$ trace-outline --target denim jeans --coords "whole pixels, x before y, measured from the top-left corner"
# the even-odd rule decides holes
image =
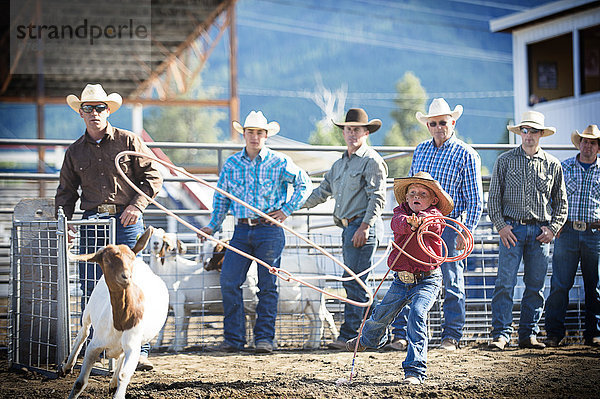
[[[92,226],[81,225],[80,230],[80,254],[96,252],[99,248],[108,244],[108,230],[103,228],[96,228]],[[81,306],[83,312],[86,303],[102,273],[100,266],[96,263],[86,262],[79,262],[78,265],[80,282],[80,286],[83,293]],[[103,216],[99,219],[107,219],[113,216],[116,220],[116,231],[115,244],[123,244],[133,248],[136,243],[138,238],[144,231],[143,217],[139,218],[136,224],[124,227],[120,220],[121,212],[111,216]],[[147,356],[150,349],[150,343],[142,345],[140,354]],[[90,217],[96,215],[96,211],[85,211],[83,215],[83,219],[90,219]]]
[[[353,236],[363,221],[359,217],[342,230],[342,247],[344,264],[356,274],[368,269],[372,266],[372,259],[383,231],[383,224],[380,218],[376,222],[369,230],[369,235],[365,244],[358,248],[353,246],[352,239]],[[340,329],[340,333],[338,340],[346,341],[357,336],[366,308],[345,303],[344,312],[344,321]],[[355,280],[343,281],[343,286],[346,292],[347,298],[359,302],[368,302],[368,297],[364,289]],[[368,274],[361,276],[361,280],[366,281]],[[348,273],[344,271],[343,277],[349,277]]]
[[[552,267],[551,289],[546,306],[546,320],[545,324],[547,335],[561,339],[565,337],[565,317],[569,300],[569,292],[573,285],[576,272],[580,263],[584,283],[585,301],[585,326],[584,339],[589,340],[600,335],[600,285],[599,281],[600,271],[600,230],[588,231],[581,232],[574,230],[571,225],[565,224],[559,237],[555,240]]]
[[[513,227],[512,233],[517,237],[517,245],[507,249],[500,240],[499,248],[498,271],[491,304],[492,316],[492,335],[494,339],[501,336],[510,341],[512,330],[513,315],[512,317],[514,289],[517,283],[517,275],[522,258],[524,266],[524,273],[523,280],[525,287],[521,303],[521,312],[518,333],[520,341],[535,335],[539,332],[538,323],[542,315],[544,304],[544,297],[543,293],[546,274],[549,262],[549,244],[543,244],[536,240],[537,236],[541,234],[540,224],[524,225],[510,220],[506,222]]]
[[[224,257],[220,280],[224,311],[224,339],[226,343],[239,349],[243,348],[246,343],[246,332],[242,290],[241,286],[244,282],[252,261],[232,251],[227,250]],[[252,226],[237,224],[230,245],[252,255],[270,265],[277,268],[280,266],[281,256],[285,243],[285,236],[282,228],[275,226],[264,224]],[[258,264],[258,304],[256,310],[256,323],[254,329],[254,335],[255,343],[265,341],[272,344],[274,339],[277,310],[278,293],[276,281],[277,277],[269,272],[266,267]]]
[[[408,345],[406,358],[402,364],[406,377],[411,376],[418,377],[421,381],[426,377],[428,336],[426,322],[428,313],[436,300],[442,284],[442,273],[436,273],[414,284],[405,284],[396,277],[383,299],[375,308],[364,326],[361,338],[361,344],[370,347],[378,348],[384,345],[386,341],[385,333],[388,327],[407,303],[410,302],[410,308],[408,313],[407,334]]]
[[[446,262],[441,265],[441,269],[443,274],[444,290],[443,318],[441,339],[450,338],[455,339],[458,343],[462,337],[462,333],[465,320],[465,295],[464,272],[465,260],[461,260],[456,262]],[[448,257],[453,257],[457,255],[461,252],[456,250],[456,241],[459,234],[453,229],[447,226],[442,234],[442,238],[446,244],[449,252]],[[408,308],[401,312],[392,325],[393,329],[392,332],[395,337],[406,339],[406,335],[407,331],[406,326],[408,315]]]

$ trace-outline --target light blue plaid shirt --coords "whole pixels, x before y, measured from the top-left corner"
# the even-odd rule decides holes
[[[231,194],[266,213],[279,210],[289,216],[292,212],[300,208],[309,195],[310,180],[306,172],[296,166],[290,158],[285,155],[263,147],[255,159],[250,161],[245,149],[229,157],[224,164],[218,180],[217,186]],[[260,216],[245,207],[215,191],[212,217],[208,227],[215,231],[220,227],[230,208],[235,218],[256,218]],[[288,188],[291,184],[293,191],[289,200],[287,200]]]
[[[464,213],[466,213],[465,225],[470,231],[474,230],[480,219],[483,209],[483,194],[481,174],[481,163],[479,154],[472,148],[462,141],[453,136],[437,148],[433,139],[421,143],[416,147],[413,157],[410,172],[411,177],[419,171],[428,172],[454,200],[454,208],[449,217],[456,219]]]
[[[566,187],[568,203],[568,219],[574,221],[582,221],[587,223],[600,221],[600,162],[598,159],[586,171],[574,156],[562,162],[563,174]]]

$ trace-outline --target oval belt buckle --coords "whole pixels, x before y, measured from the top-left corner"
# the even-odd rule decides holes
[[[585,222],[579,221],[574,221],[573,224],[573,228],[574,230],[582,232],[586,230],[587,226]]]
[[[399,280],[406,284],[413,284],[415,281],[415,275],[407,271],[398,271],[397,273]]]

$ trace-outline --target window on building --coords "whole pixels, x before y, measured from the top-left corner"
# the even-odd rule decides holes
[[[528,45],[528,61],[530,105],[540,102],[552,100],[566,97],[570,97],[574,95],[573,73],[573,56],[572,33],[570,33],[546,40],[534,43]]]
[[[580,42],[581,90],[582,94],[600,91],[600,25],[598,25],[579,31]]]

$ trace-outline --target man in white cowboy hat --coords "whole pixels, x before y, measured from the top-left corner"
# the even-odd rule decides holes
[[[534,111],[526,111],[522,116],[521,122],[513,126],[507,126],[508,130],[521,136],[522,145],[500,155],[496,161],[490,184],[488,207],[489,216],[500,236],[497,276],[491,305],[492,313],[492,341],[489,346],[492,350],[503,350],[510,341],[512,330],[513,295],[520,264],[523,260],[525,289],[521,303],[518,335],[520,348],[542,349],[546,346],[535,338],[539,330],[538,323],[544,307],[543,289],[549,261],[550,244],[567,218],[567,198],[561,165],[557,159],[540,148],[539,139],[554,134],[556,128],[544,126],[544,114]]]
[[[428,172],[453,199],[455,205],[450,217],[456,219],[461,219],[470,231],[474,231],[482,214],[483,206],[483,195],[481,175],[481,163],[479,155],[473,148],[455,136],[455,126],[463,111],[463,107],[457,104],[453,110],[443,98],[436,98],[431,102],[427,115],[417,111],[416,119],[428,128],[433,139],[420,143],[415,149],[409,173],[412,176],[421,171]],[[464,271],[466,260],[454,262],[446,262],[441,265],[444,287],[444,319],[442,325],[441,348],[452,351],[458,349],[462,337],[465,320],[465,300]],[[393,325],[393,339],[389,347],[393,349],[402,350],[406,348],[406,320],[409,308],[405,308]],[[449,251],[448,256],[455,256],[464,249],[464,244],[454,229],[446,228],[442,236]]]
[[[367,144],[368,136],[380,128],[382,122],[378,119],[369,120],[366,112],[360,108],[348,109],[344,122],[333,123],[342,129],[347,149],[326,174],[320,186],[314,190],[304,205],[305,208],[311,208],[326,201],[330,197],[336,201],[333,216],[335,224],[343,229],[342,236],[342,250],[345,265],[357,274],[369,268],[376,248],[383,234],[383,224],[380,217],[384,209],[386,190],[385,184],[388,173],[387,165],[379,154]],[[341,327],[339,337],[328,345],[332,349],[344,349],[347,341],[357,335],[366,308],[345,304],[344,321]],[[355,280],[342,282],[348,298],[358,302],[367,302],[367,295]],[[360,277],[366,281],[368,273]],[[344,278],[349,275],[344,271]]]
[[[138,236],[144,232],[142,213],[150,202],[130,187],[117,171],[114,162],[116,156],[120,151],[131,150],[153,155],[148,148],[137,135],[129,131],[114,127],[107,120],[110,115],[118,110],[122,103],[122,97],[116,93],[107,94],[100,84],[88,84],[82,91],[80,98],[72,94],[66,97],[67,104],[84,120],[86,130],[82,136],[68,147],[60,173],[60,179],[55,198],[56,209],[62,207],[67,218],[72,219],[76,203],[79,199],[84,219],[96,217],[107,218],[112,217],[116,219],[116,243],[134,247]],[[144,158],[127,156],[120,159],[120,167],[134,183],[149,196],[153,198],[157,195],[162,185],[162,177],[154,162]],[[96,264],[80,262],[79,267],[81,286],[83,292],[82,308],[102,273],[100,267]],[[81,251],[94,251],[106,238],[102,232],[90,227],[82,226],[80,233]],[[152,365],[147,359],[149,346],[143,347],[138,367],[142,370],[152,369]]]
[[[553,347],[558,346],[565,335],[565,317],[569,301],[569,292],[573,285],[576,272],[579,264],[583,278],[585,295],[585,323],[584,340],[587,345],[600,347],[600,170],[600,163],[598,159],[600,148],[600,130],[597,125],[590,125],[581,133],[574,131],[571,136],[572,142],[579,151],[578,155],[562,162],[563,171],[568,201],[568,219],[555,241],[553,254],[551,288],[546,307],[545,325],[547,334],[546,345]]]
[[[246,145],[242,151],[230,156],[224,164],[218,179],[217,186],[281,222],[304,203],[309,193],[310,180],[306,172],[296,166],[289,157],[266,147],[267,138],[276,135],[281,128],[277,122],[268,122],[262,111],[251,111],[243,125],[236,121],[232,122],[234,129],[243,135]],[[229,244],[262,260],[273,267],[279,267],[285,240],[283,229],[266,221],[252,211],[215,191],[212,217],[208,225],[201,230],[210,235],[219,229],[229,210],[237,220],[233,236]],[[235,352],[242,350],[246,343],[245,322],[241,288],[252,261],[227,249],[224,256],[220,278],[224,312],[224,341],[213,350]],[[265,267],[258,265],[258,303],[256,311],[257,319],[254,327],[255,353],[270,353],[273,349],[278,296],[276,281],[277,277],[269,272]],[[291,185],[293,192],[288,201],[286,192]]]

